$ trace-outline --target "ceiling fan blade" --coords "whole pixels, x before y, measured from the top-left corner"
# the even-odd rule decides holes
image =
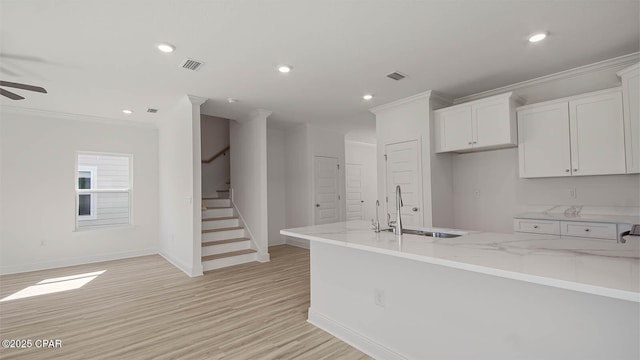
[[[0,94],[13,100],[21,100],[25,98],[21,96],[12,92],[0,88]]]
[[[0,86],[11,87],[25,90],[43,93],[47,93],[47,92],[44,88],[37,86],[30,85],[18,83],[9,82],[5,81],[0,81]]]

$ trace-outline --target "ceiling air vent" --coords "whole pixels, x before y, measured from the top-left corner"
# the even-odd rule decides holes
[[[397,72],[393,72],[387,75],[386,76],[394,80],[401,80],[405,78],[407,76],[401,73],[396,71]]]
[[[152,108],[148,108],[147,111],[149,113],[157,113],[158,111],[158,109]]]
[[[185,58],[180,65],[183,68],[189,70],[196,71],[200,69],[204,64],[203,62],[196,60],[188,58]]]

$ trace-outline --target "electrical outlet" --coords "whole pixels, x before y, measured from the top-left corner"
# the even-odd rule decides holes
[[[577,199],[577,193],[576,188],[569,188],[568,190],[568,194],[569,198],[573,199]]]
[[[480,197],[480,190],[478,189],[474,189],[473,195],[474,193],[474,198],[479,199]]]
[[[385,308],[385,295],[384,290],[379,289],[375,288],[377,289],[374,289],[374,301],[375,305]]]

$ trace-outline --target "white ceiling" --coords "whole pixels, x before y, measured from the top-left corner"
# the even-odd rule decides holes
[[[182,0],[125,1],[1,0],[0,79],[44,86],[49,94],[20,92],[28,99],[13,102],[1,96],[0,104],[69,113],[152,122],[170,111],[182,96],[190,94],[209,98],[202,111],[208,115],[237,118],[254,108],[273,110],[272,123],[281,125],[305,121],[335,127],[344,131],[372,129],[373,119],[368,108],[431,89],[454,98],[639,51],[639,0],[564,1],[484,0],[438,1],[378,1],[232,0],[204,1]],[[199,72],[190,72],[177,67],[185,56],[206,62]],[[551,34],[543,43],[527,43],[528,34],[547,29]],[[170,42],[178,48],[173,54],[161,54],[154,46],[159,42]],[[409,77],[397,82],[384,77],[396,69]],[[290,64],[294,69],[290,74],[282,75],[276,71],[277,64]],[[377,96],[370,103],[360,100],[363,93],[373,93]],[[161,109],[157,115],[145,113],[147,106]],[[230,96],[241,101],[233,105],[226,102]],[[135,113],[127,116],[120,112],[127,107]]]

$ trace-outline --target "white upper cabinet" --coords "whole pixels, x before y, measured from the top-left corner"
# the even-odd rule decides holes
[[[621,92],[617,91],[613,93],[591,96],[569,102],[571,140],[571,168],[573,176],[585,175],[622,174],[626,172],[622,96]]]
[[[636,64],[618,72],[618,76],[620,76],[622,80],[624,118],[626,157],[626,169],[627,173],[640,173],[640,86],[640,64]]]
[[[516,96],[512,93],[507,93],[437,110],[434,111],[436,133],[434,135],[437,152],[464,152],[517,146],[516,116],[515,118]]]
[[[518,108],[519,165],[521,178],[616,174],[625,173],[625,145],[622,109],[622,95],[619,89],[610,89]]]
[[[570,135],[569,126],[569,110],[566,102],[541,106],[537,106],[524,110],[518,111],[519,164],[520,177],[552,177],[571,176],[571,156],[569,139]]]

